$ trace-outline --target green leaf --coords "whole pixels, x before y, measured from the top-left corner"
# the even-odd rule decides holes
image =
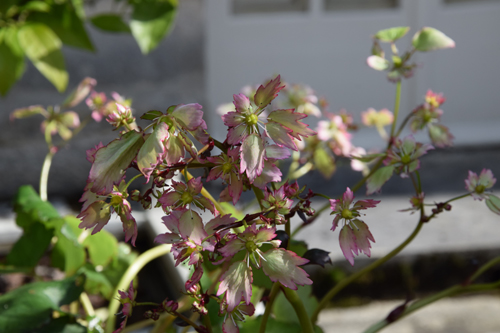
[[[90,51],[94,51],[94,47],[91,42],[85,29],[83,19],[79,15],[73,6],[69,4],[52,5],[49,13],[43,13],[39,12],[31,13],[28,18],[28,21],[37,23],[41,23],[49,27],[59,38],[63,44],[74,47],[85,49]]]
[[[390,179],[394,171],[395,167],[393,166],[386,166],[377,170],[373,175],[368,178],[366,183],[367,191],[367,195],[369,195],[380,190],[383,185],[384,184]]]
[[[143,54],[146,54],[155,49],[161,41],[172,28],[177,11],[176,7],[177,6],[169,2],[154,1],[154,2],[141,1],[132,5],[134,7],[130,24],[131,31],[139,46]]]
[[[492,195],[490,194],[488,198],[486,200],[486,204],[489,209],[494,213],[500,215],[500,198],[496,197],[498,196]]]
[[[18,0],[1,0],[0,3],[0,14],[4,14],[2,16],[8,12],[13,6],[19,2]]]
[[[95,266],[107,266],[118,254],[118,243],[115,237],[110,233],[102,229],[100,232],[93,235],[89,236],[84,240],[83,245],[88,250],[90,262]]]
[[[111,32],[125,32],[130,33],[131,31],[128,25],[124,23],[120,15],[109,13],[111,14],[100,14],[92,17],[90,20],[94,26],[104,31]]]
[[[109,280],[103,273],[95,271],[95,268],[90,264],[86,264],[77,272],[85,274],[86,278],[85,285],[85,291],[90,294],[101,294],[105,298],[109,300],[113,297],[114,288],[115,288]]]
[[[115,289],[121,278],[130,265],[134,262],[138,255],[136,252],[132,251],[132,248],[127,243],[120,242],[118,245],[118,253],[117,257],[113,258],[112,262],[101,272],[109,281]]]
[[[65,90],[68,82],[68,74],[65,69],[64,60],[61,50],[62,42],[50,28],[43,24],[37,23],[30,23],[20,27],[18,34],[19,43],[27,56],[38,70],[55,86],[57,90],[61,92]]]
[[[423,52],[431,51],[440,49],[453,48],[455,47],[455,42],[450,38],[440,31],[436,29],[428,27],[424,27],[414,35],[412,42],[413,45],[416,50]]]
[[[46,223],[51,219],[56,219],[60,217],[56,209],[48,202],[41,200],[37,192],[29,185],[25,185],[20,187],[14,201],[14,211],[17,213],[16,220],[17,225],[25,230],[27,230],[33,223],[38,222]]]
[[[6,294],[0,296],[0,332],[33,332],[42,325],[46,324],[51,320],[53,311],[59,311],[60,306],[65,305],[77,300],[83,290],[84,276],[77,276],[58,281],[42,282],[37,282],[25,285]]]
[[[40,223],[35,223],[27,230],[23,234],[14,245],[8,255],[6,261],[8,265],[23,267],[34,267],[41,258],[47,249],[54,234],[53,230],[48,228]]]
[[[328,153],[321,145],[318,145],[314,152],[313,159],[315,166],[326,179],[330,178],[336,170],[335,160],[333,156]]]
[[[374,154],[370,154],[359,156],[352,156],[351,154],[351,158],[354,159],[367,163],[372,161],[377,158],[382,157],[383,157],[387,154],[383,153],[378,153]]]
[[[81,221],[75,217],[69,216],[59,220],[62,222],[60,227],[56,229],[55,235],[57,236],[57,241],[52,251],[51,257],[53,266],[59,268],[65,272],[67,277],[75,274],[79,268],[85,264],[86,254],[83,246],[78,241],[78,235],[83,231],[77,227]]]
[[[0,42],[0,77],[2,78],[0,81],[0,94],[4,97],[12,86],[22,75],[25,69],[24,54],[18,42],[17,35],[17,29],[14,25],[9,27],[0,29],[3,37]]]
[[[276,320],[284,322],[299,323],[299,318],[295,315],[290,315],[295,313],[294,309],[287,299],[283,293],[279,293],[274,302],[273,307],[273,311]],[[297,292],[304,305],[309,316],[311,316],[314,310],[318,304],[318,302],[314,296],[312,296],[312,288],[309,284],[305,286],[298,286]]]
[[[161,111],[155,110],[151,110],[149,111],[148,111],[141,116],[140,119],[148,120],[152,120],[151,121],[156,119],[159,117],[163,116],[163,114]]]
[[[381,30],[376,33],[374,37],[379,40],[385,42],[393,42],[403,37],[410,29],[409,27],[395,27],[387,29]]]

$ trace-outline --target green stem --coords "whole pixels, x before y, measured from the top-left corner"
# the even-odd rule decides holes
[[[287,299],[290,303],[294,309],[299,320],[301,327],[301,332],[306,333],[314,333],[313,323],[310,320],[304,305],[302,301],[295,290],[292,290],[288,288],[284,287],[283,291]]]
[[[470,281],[471,282],[475,281],[476,279],[486,271],[492,267],[500,263],[500,257],[496,257],[488,262],[482,266],[471,276]]]
[[[292,180],[297,179],[303,176],[309,172],[314,166],[314,164],[310,162],[308,162],[298,169],[292,172],[289,177],[289,180]]]
[[[388,254],[369,265],[346,278],[340,281],[323,297],[311,316],[311,322],[316,323],[319,314],[322,309],[326,307],[329,301],[339,292],[345,287],[366,273],[378,267],[386,262],[395,256],[405,248],[417,235],[423,226],[423,222],[419,222],[414,230],[406,240]]]
[[[400,316],[396,320],[389,322],[385,319],[382,320],[376,323],[363,332],[366,333],[374,333],[379,331],[389,325],[430,304],[439,300],[443,298],[457,295],[472,292],[483,292],[492,290],[498,288],[500,285],[500,280],[494,283],[484,284],[471,285],[467,286],[460,285],[456,285],[440,292],[436,294],[420,300],[415,302],[406,308]]]
[[[80,295],[79,299],[81,304],[84,309],[86,314],[89,316],[93,316],[95,315],[95,311],[87,294],[88,293],[82,292]]]
[[[394,137],[399,110],[400,105],[401,89],[401,80],[399,80],[396,84],[396,92],[394,110],[394,120],[391,127],[391,133],[390,137],[391,139]]]
[[[46,156],[42,167],[40,178],[39,191],[41,200],[46,201],[47,201],[47,197],[48,179],[50,168],[54,154],[49,148],[49,151]]]
[[[260,327],[259,332],[260,333],[265,333],[266,331],[266,327],[269,316],[272,310],[272,307],[275,299],[281,289],[281,285],[279,282],[275,282],[272,287],[270,292],[269,299],[269,300],[266,305],[265,311],[262,318]]]
[[[144,266],[151,261],[163,255],[170,253],[171,245],[166,244],[155,247],[141,254],[128,268],[120,280],[115,290],[114,291],[113,295],[117,295],[119,290],[126,290],[130,283]],[[119,299],[111,299],[108,307],[108,311],[109,315],[106,324],[105,332],[110,333],[114,331],[115,324],[116,318],[113,314],[117,313],[120,305]]]
[[[204,325],[208,330],[209,333],[212,333],[213,332],[211,323],[210,318],[208,315],[204,315],[203,317],[203,321]]]
[[[143,176],[140,172],[139,174],[135,176],[131,179],[129,181],[126,185],[125,189],[126,189],[130,186],[132,182],[142,176]]]

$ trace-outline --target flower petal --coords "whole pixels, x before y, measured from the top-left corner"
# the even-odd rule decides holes
[[[254,96],[254,102],[259,108],[263,108],[269,104],[277,96],[279,91],[283,89],[285,85],[280,86],[281,82],[280,81],[280,74],[276,78],[268,82],[265,86],[261,85],[257,90]]]
[[[201,217],[195,212],[190,209],[182,214],[179,220],[179,228],[180,234],[183,238],[187,239],[188,238],[198,245],[201,245],[203,239],[207,237],[208,235],[204,229]]]
[[[297,256],[294,252],[279,248],[277,249],[272,249],[263,254],[265,260],[262,261],[263,272],[274,282],[278,281],[286,287],[294,290],[298,289],[296,284],[303,285],[309,285],[313,282],[308,278],[308,274],[302,269],[296,266],[307,264],[308,260]]]
[[[263,144],[262,138],[256,134],[252,134],[245,139],[241,147],[241,152],[240,173],[246,172],[251,184],[257,176],[261,175],[263,169],[264,155],[265,152]]]
[[[185,104],[187,105],[180,104],[173,110],[171,114],[182,127],[187,130],[192,131],[196,130],[200,126],[203,124],[203,111],[201,111],[202,107],[201,105],[194,103],[190,104]]]
[[[148,182],[152,172],[157,165],[165,159],[166,150],[164,141],[169,138],[168,125],[162,122],[160,122],[156,127],[153,132],[148,137],[142,146],[137,156],[137,164],[140,170],[144,175],[146,179],[146,183]]]
[[[252,284],[253,280],[252,271],[244,261],[239,261],[232,264],[224,274],[220,278],[221,283],[220,284],[217,293],[217,297],[226,292],[227,310],[228,312],[232,312],[240,303],[243,297],[246,304],[250,304],[252,292]]]

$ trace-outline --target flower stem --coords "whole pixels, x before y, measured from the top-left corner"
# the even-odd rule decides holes
[[[380,266],[395,256],[400,252],[414,239],[421,229],[424,223],[420,221],[414,230],[405,241],[404,241],[397,247],[390,252],[390,253],[346,278],[340,281],[323,297],[311,316],[312,323],[316,323],[318,316],[320,312],[328,303],[333,297],[345,287],[366,273]]]
[[[79,299],[81,304],[84,309],[86,314],[89,316],[94,316],[95,314],[95,312],[87,293],[83,292],[80,295]]]
[[[399,80],[396,84],[396,92],[394,110],[394,119],[391,128],[391,133],[390,138],[391,140],[394,136],[395,131],[397,122],[400,104],[401,90],[401,80]]]
[[[275,282],[272,287],[269,296],[269,300],[266,305],[265,311],[262,318],[260,327],[259,332],[260,333],[265,333],[266,331],[266,327],[269,316],[272,310],[272,307],[275,299],[281,289],[281,285],[279,282]]]
[[[171,244],[163,244],[150,249],[142,254],[131,264],[123,275],[114,291],[113,295],[118,294],[118,290],[126,290],[130,283],[130,281],[134,279],[142,268],[148,263],[157,258],[163,255],[170,253],[171,248]],[[114,331],[115,324],[116,318],[113,314],[117,313],[120,303],[116,298],[111,299],[108,307],[108,311],[109,315],[106,323],[105,333],[110,333]]]
[[[420,300],[413,303],[405,309],[401,315],[395,320],[390,322],[384,319],[376,323],[363,332],[366,333],[374,333],[379,331],[389,325],[430,304],[443,298],[457,295],[472,292],[483,292],[492,290],[498,288],[500,285],[500,281],[497,282],[486,284],[469,285],[469,286],[460,285],[456,285],[442,291],[436,294]]]
[[[139,177],[143,176],[140,172],[139,174],[135,176],[131,179],[129,181],[126,185],[125,189],[129,189],[128,188],[134,180],[138,179]]]
[[[39,187],[40,197],[42,201],[47,201],[47,196],[48,178],[51,165],[54,154],[50,149],[46,156],[42,167],[40,178],[40,182]]]
[[[295,310],[301,326],[301,331],[304,333],[314,333],[313,323],[310,320],[304,305],[302,301],[295,290],[292,290],[288,288],[284,287],[283,291],[287,299]]]

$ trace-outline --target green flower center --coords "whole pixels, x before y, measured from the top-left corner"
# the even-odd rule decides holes
[[[224,174],[229,173],[232,169],[232,164],[229,162],[227,162],[222,165],[222,170]]]
[[[113,195],[111,198],[110,203],[112,206],[116,206],[120,204],[122,201],[122,197],[118,195]]]
[[[185,204],[190,204],[193,200],[193,196],[188,192],[184,192],[181,196],[181,201]]]
[[[258,123],[258,119],[257,115],[253,114],[251,114],[246,116],[246,120],[247,124],[252,125],[256,125]]]
[[[252,253],[252,252],[256,251],[258,247],[257,246],[253,241],[247,241],[245,244],[246,249],[250,252]]]
[[[430,112],[427,110],[425,110],[425,113],[423,115],[423,119],[425,123],[427,123],[431,121],[432,120],[432,116]]]
[[[475,189],[475,192],[479,194],[483,193],[485,190],[486,189],[484,185],[477,185]]]
[[[346,208],[343,209],[341,214],[342,218],[347,219],[352,219],[353,217],[352,211],[350,209]]]
[[[411,157],[409,155],[405,154],[405,155],[401,157],[401,162],[404,164],[409,164],[411,161]]]

